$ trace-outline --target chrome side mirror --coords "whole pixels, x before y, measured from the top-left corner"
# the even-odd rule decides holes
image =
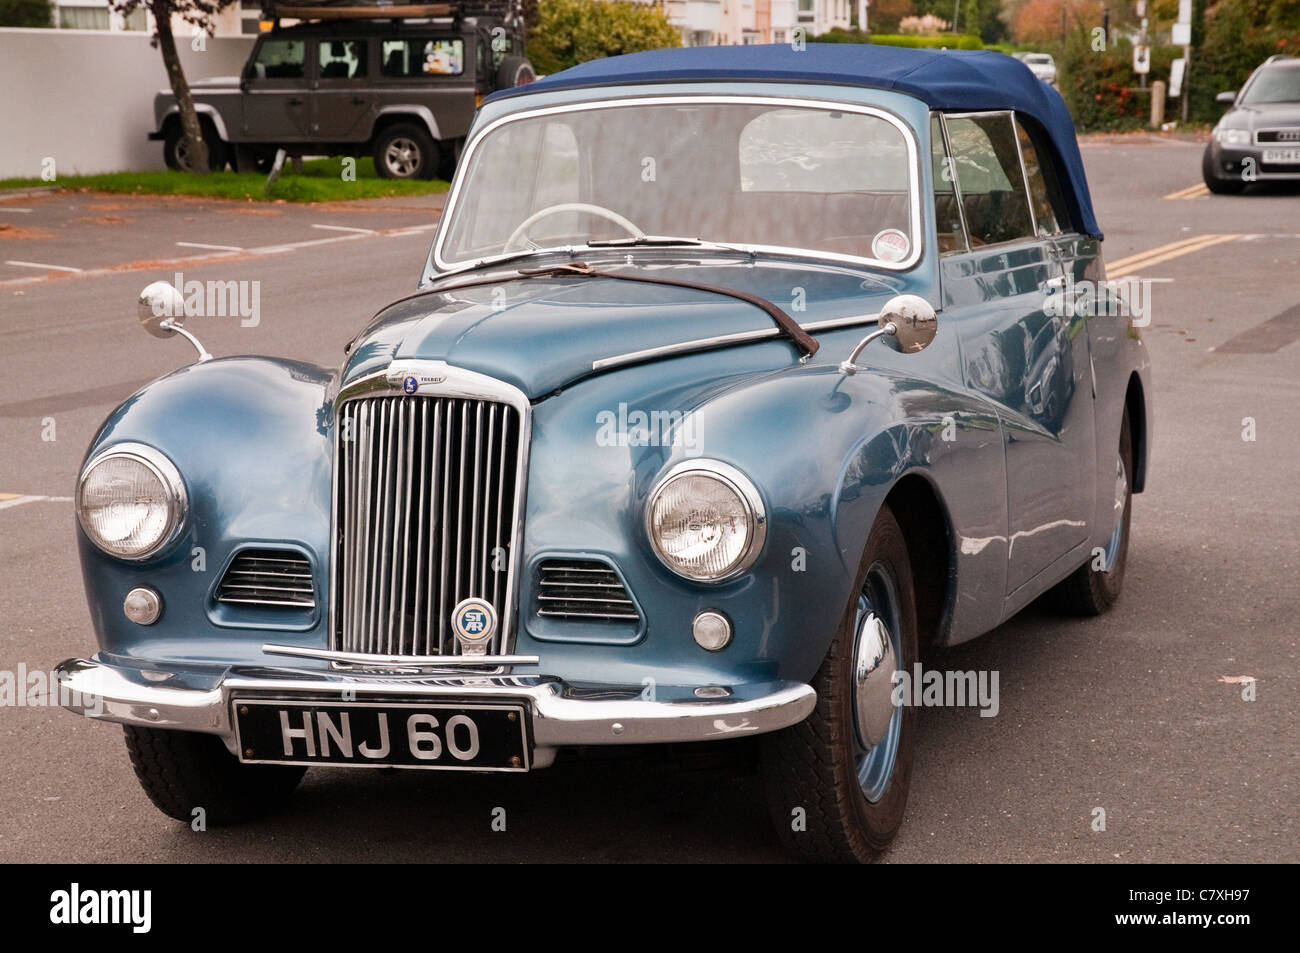
[[[195,336],[184,328],[185,310],[184,298],[180,291],[168,282],[156,281],[143,288],[138,300],[138,317],[143,328],[153,337],[167,338],[179,333],[197,349],[199,362],[211,360],[212,356],[202,345]]]
[[[846,375],[855,374],[859,369],[856,362],[863,349],[876,338],[885,337],[895,349],[903,353],[916,353],[926,348],[935,338],[937,331],[937,316],[933,307],[922,297],[915,295],[898,295],[888,301],[878,315],[877,322],[878,329],[862,339],[839,368]]]

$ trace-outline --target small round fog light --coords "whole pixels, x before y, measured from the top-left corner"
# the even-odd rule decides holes
[[[136,587],[128,592],[123,603],[123,610],[126,617],[131,621],[141,625],[150,625],[157,621],[161,613],[162,605],[161,598],[157,592],[147,587]]]
[[[693,636],[698,645],[708,651],[720,651],[730,643],[732,635],[731,621],[722,613],[712,610],[707,610],[698,614],[693,621]]]

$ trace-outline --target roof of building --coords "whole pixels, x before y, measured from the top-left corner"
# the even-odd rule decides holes
[[[788,44],[698,47],[650,51],[590,61],[522,86],[498,92],[491,99],[586,87],[701,81],[729,82],[748,81],[850,85],[897,91],[918,98],[934,109],[947,111],[1013,109],[1036,120],[1046,132],[1057,154],[1057,165],[1067,180],[1062,183],[1074,225],[1085,234],[1102,238],[1094,214],[1073,123],[1060,95],[1015,58],[993,51],[931,50],[875,45],[810,43],[800,50]]]

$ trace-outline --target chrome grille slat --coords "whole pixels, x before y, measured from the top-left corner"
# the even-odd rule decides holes
[[[512,617],[511,558],[519,502],[524,405],[474,397],[389,393],[343,398],[337,417],[352,439],[339,439],[335,497],[335,606],[330,647],[343,651],[400,656],[450,655],[459,653],[448,617],[456,603],[472,595],[492,602],[502,623],[489,651],[503,651],[507,640],[505,629]],[[504,572],[492,569],[498,548],[508,553]]]
[[[314,586],[310,563],[305,556],[265,550],[244,550],[236,554],[224,573],[218,587],[216,597],[218,602],[230,604],[310,609],[315,606]]]
[[[536,613],[542,617],[583,621],[621,624],[640,621],[639,611],[617,571],[602,562],[565,559],[552,559],[542,562],[539,568],[539,585],[536,598]]]

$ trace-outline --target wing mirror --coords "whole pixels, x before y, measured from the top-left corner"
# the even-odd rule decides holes
[[[937,316],[933,307],[922,297],[915,295],[899,295],[887,301],[877,317],[877,329],[862,339],[839,368],[845,375],[854,375],[859,369],[856,362],[863,349],[874,340],[883,337],[894,349],[903,353],[916,353],[926,348],[935,338],[937,331]]]
[[[184,329],[185,307],[184,297],[177,288],[165,281],[157,281],[146,286],[140,294],[138,301],[138,314],[140,323],[151,336],[166,338],[179,334],[187,339],[197,350],[199,363],[211,360],[212,356],[192,333]]]
[[[1225,91],[1217,94],[1214,100],[1218,103],[1231,106],[1235,103],[1238,94],[1234,91]]]

